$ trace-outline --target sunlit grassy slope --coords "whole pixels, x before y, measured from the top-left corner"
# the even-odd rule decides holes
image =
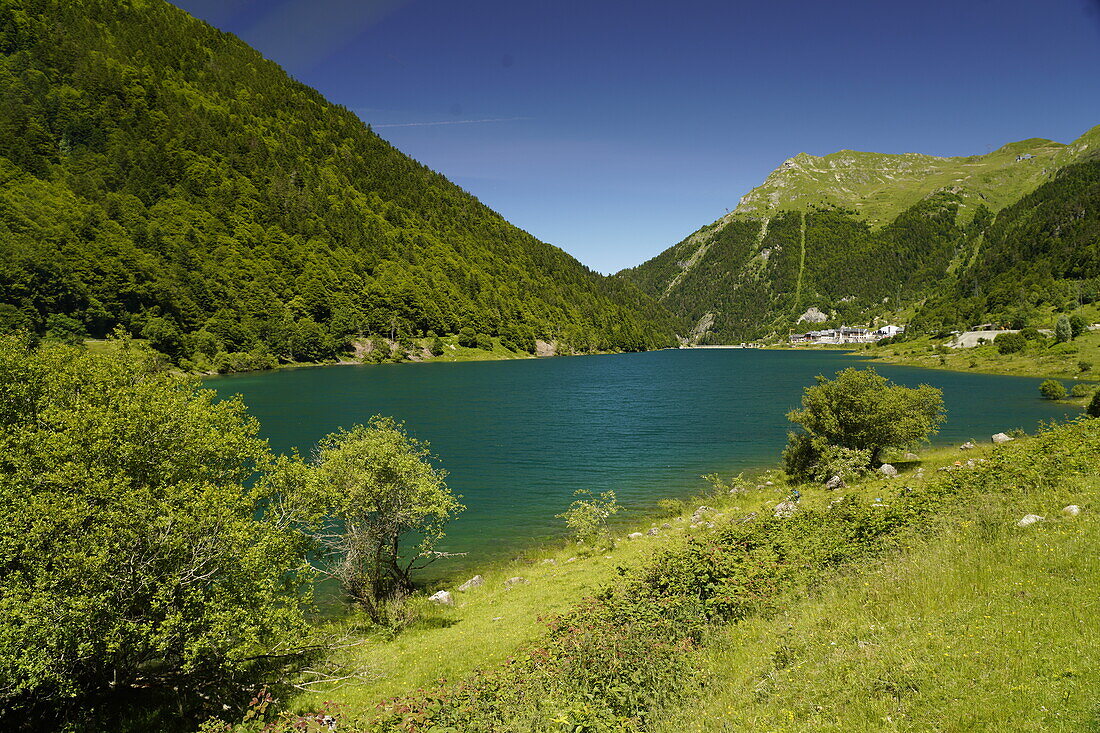
[[[887,223],[934,191],[944,188],[957,189],[961,199],[959,214],[962,220],[968,220],[980,203],[995,211],[1017,200],[1053,176],[1056,170],[1100,145],[1100,129],[1098,125],[1069,145],[1039,138],[1010,143],[988,154],[959,157],[940,157],[915,153],[889,154],[843,150],[823,156],[801,153],[783,163],[759,186],[742,198],[734,214],[763,215],[784,210],[801,210],[813,205],[830,205],[853,210],[874,225]]]

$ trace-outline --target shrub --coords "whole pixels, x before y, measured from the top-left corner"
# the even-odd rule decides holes
[[[475,331],[472,327],[465,327],[460,330],[457,338],[458,344],[463,347],[470,348],[476,347],[477,343],[477,335]]]
[[[1053,379],[1048,379],[1041,383],[1039,389],[1041,394],[1044,399],[1053,400],[1059,400],[1064,399],[1067,395],[1066,389],[1061,382]]]
[[[1025,340],[1029,341],[1042,340],[1045,338],[1041,332],[1036,327],[1027,327],[1018,332]]]
[[[445,345],[441,338],[434,336],[431,340],[429,348],[430,353],[434,356],[439,356],[443,354],[445,350]]]
[[[944,418],[942,391],[927,385],[922,385],[915,389],[893,384],[872,369],[860,370],[850,368],[837,373],[833,380],[817,376],[817,384],[806,389],[802,399],[802,407],[788,413],[788,420],[801,425],[808,434],[825,443],[793,446],[804,454],[810,449],[821,451],[825,444],[868,452],[869,464],[876,462],[881,451],[890,447],[903,447],[923,439],[934,433]]]
[[[1075,314],[1069,318],[1069,322],[1071,330],[1071,336],[1074,340],[1087,330],[1087,323],[1083,317]]]
[[[586,489],[578,489],[573,495],[580,497],[572,502],[568,510],[556,516],[564,520],[578,542],[595,546],[608,546],[611,540],[608,519],[620,510],[614,491],[603,492],[597,497]]]
[[[994,342],[1000,354],[1005,355],[1022,351],[1026,345],[1026,340],[1024,336],[1019,333],[1001,333],[994,338]]]
[[[1090,394],[1092,390],[1088,385],[1081,383],[1076,383],[1069,392],[1070,396],[1077,398],[1084,397]]]
[[[1093,366],[1091,362],[1080,360],[1077,365],[1079,372],[1085,373],[1091,371]]]
[[[1094,418],[1100,418],[1100,389],[1093,396],[1086,409],[1086,414]]]
[[[487,351],[493,351],[494,345],[492,337],[483,333],[476,334],[476,348]]]

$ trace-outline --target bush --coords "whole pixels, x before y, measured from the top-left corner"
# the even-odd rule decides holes
[[[1087,361],[1082,360],[1077,363],[1079,372],[1083,373],[1088,372],[1092,370],[1092,363]]]
[[[486,334],[480,333],[476,335],[476,348],[487,351],[493,351],[494,345],[492,337]]]
[[[1036,327],[1027,327],[1018,332],[1026,341],[1044,340],[1045,338],[1041,332]]]
[[[478,338],[476,333],[472,327],[465,327],[460,330],[457,338],[458,344],[463,347],[470,348],[474,348],[477,346]]]
[[[1070,396],[1077,398],[1084,397],[1090,394],[1092,390],[1088,385],[1080,383],[1074,385],[1070,391]]]
[[[434,356],[439,356],[443,354],[445,350],[445,345],[441,338],[436,336],[431,338],[429,349],[430,353]]]
[[[1049,400],[1059,400],[1064,399],[1067,395],[1066,389],[1059,380],[1049,379],[1041,383],[1039,389],[1043,398]]]
[[[1094,418],[1100,418],[1100,389],[1093,396],[1086,409],[1086,414]]]
[[[1071,330],[1071,336],[1074,340],[1087,330],[1087,323],[1083,317],[1075,314],[1069,318],[1069,322]]]
[[[893,384],[872,369],[860,370],[850,368],[837,373],[833,380],[817,376],[817,384],[806,389],[803,396],[801,409],[792,410],[787,416],[790,421],[801,425],[814,440],[789,444],[787,449],[798,454],[791,457],[795,464],[805,462],[815,450],[821,456],[825,444],[859,451],[867,451],[869,464],[875,464],[883,448],[904,447],[924,439],[935,432],[944,418],[942,391],[927,385],[922,385],[915,389]]]
[[[1020,352],[1026,347],[1026,339],[1021,333],[1001,333],[994,338],[994,342],[1000,354],[1005,355]]]
[[[574,500],[568,510],[556,516],[564,520],[578,542],[599,547],[611,545],[610,529],[608,519],[619,511],[620,506],[617,502],[614,491],[602,492],[597,498],[588,489],[579,489],[573,494],[581,498]]]

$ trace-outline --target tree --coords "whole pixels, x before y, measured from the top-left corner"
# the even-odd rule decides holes
[[[1100,389],[1093,396],[1086,408],[1086,413],[1091,417],[1100,418]]]
[[[1041,394],[1044,399],[1053,400],[1058,400],[1065,399],[1067,392],[1063,384],[1059,381],[1052,379],[1048,379],[1041,383],[1039,389]]]
[[[364,608],[372,619],[379,623],[385,619],[387,603],[413,590],[412,573],[446,554],[434,549],[443,536],[446,523],[465,508],[445,484],[446,472],[433,465],[429,445],[409,436],[403,425],[388,417],[374,416],[366,426],[359,425],[329,435],[320,443],[313,465],[311,485],[315,504],[340,525],[338,530],[328,527],[316,535],[322,547],[323,572],[339,580],[347,594]]]
[[[57,313],[52,313],[46,319],[46,338],[68,344],[75,345],[82,344],[87,336],[87,332],[82,322],[73,318]]]
[[[614,491],[603,492],[597,497],[588,489],[577,489],[573,495],[580,497],[572,502],[568,510],[556,516],[564,520],[578,542],[595,546],[607,546],[611,541],[608,520],[621,508],[616,499]]]
[[[1074,340],[1087,330],[1088,323],[1082,316],[1075,314],[1069,318],[1069,322],[1071,329],[1071,335]]]
[[[13,715],[23,723],[56,715],[81,730],[90,727],[78,721],[121,700],[171,702],[177,716],[215,698],[228,703],[285,651],[298,647],[311,580],[304,536],[267,509],[273,498],[254,477],[271,459],[240,399],[219,400],[196,379],[169,375],[152,353],[124,341],[109,356],[53,343],[32,350],[20,336],[0,337],[0,551],[0,722]]]
[[[429,349],[430,353],[434,356],[439,356],[443,354],[445,350],[445,345],[441,338],[437,336],[431,338]]]
[[[478,342],[478,336],[472,327],[465,327],[460,330],[457,340],[460,346],[472,348],[476,347]]]
[[[1073,337],[1073,332],[1070,320],[1067,316],[1061,315],[1056,322],[1055,331],[1055,342],[1062,343],[1070,341]]]
[[[944,418],[942,391],[927,385],[911,388],[893,384],[872,369],[861,370],[850,368],[837,373],[833,380],[818,376],[817,383],[804,391],[801,409],[792,410],[787,416],[790,421],[801,425],[809,439],[823,440],[825,444],[860,451],[868,451],[869,465],[876,464],[883,449],[893,447],[906,447],[935,433]],[[795,444],[805,442],[797,433],[792,433],[792,448],[806,448]]]
[[[1022,351],[1027,345],[1027,337],[1021,333],[1001,333],[994,338],[994,342],[1000,354],[1005,355]]]

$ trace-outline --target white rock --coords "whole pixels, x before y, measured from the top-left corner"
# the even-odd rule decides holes
[[[828,490],[834,490],[847,487],[842,478],[838,475],[834,475],[824,483],[824,488]]]
[[[666,522],[661,525],[662,528],[667,530],[672,529],[672,525],[670,523]]]
[[[1077,505],[1069,505],[1064,507],[1062,511],[1065,514],[1069,516],[1078,516],[1081,512],[1081,508]]]
[[[550,558],[542,560],[542,564],[552,564],[550,565],[556,564],[556,560],[552,558]]]
[[[517,576],[504,580],[504,588],[510,588],[516,585],[527,584],[528,582],[525,578]]]
[[[888,463],[884,463],[878,468],[879,472],[885,476],[889,477],[893,477],[898,475],[897,469],[892,465]]]
[[[765,486],[772,486],[775,484],[771,481],[766,481],[765,484]]]
[[[457,590],[461,592],[469,591],[474,588],[482,586],[484,583],[484,579],[479,573],[458,587]]]
[[[655,527],[650,529],[647,533],[647,534],[651,536],[655,536],[658,534],[658,530]]]
[[[563,562],[568,563],[576,562],[577,561],[577,557],[570,557]]]
[[[960,448],[962,450],[971,450],[977,447],[973,442],[969,441],[961,445]]]
[[[634,532],[629,534],[627,538],[631,540],[635,540],[643,538],[645,536],[640,532]]]
[[[1033,514],[1028,514],[1016,523],[1018,527],[1027,527],[1042,521],[1045,521],[1045,517]]]
[[[995,444],[1001,444],[1009,442],[1015,439],[1014,438],[1002,432],[992,435],[992,442]]]
[[[788,517],[794,514],[798,508],[796,503],[792,501],[785,501],[776,505],[774,512],[774,516],[778,518]]]
[[[916,453],[908,452],[903,455],[903,460],[911,462],[920,460],[919,456]]]
[[[440,605],[453,606],[454,602],[452,594],[445,590],[441,590],[429,597],[429,601]]]

